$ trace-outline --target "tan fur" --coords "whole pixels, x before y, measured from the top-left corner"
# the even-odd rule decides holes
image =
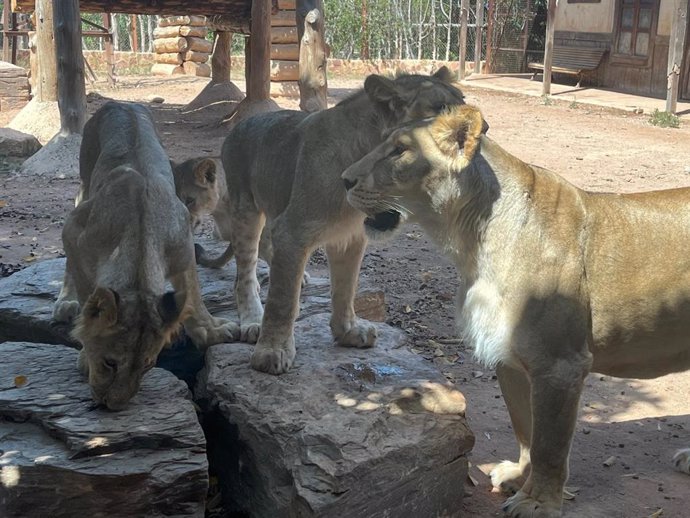
[[[374,218],[392,207],[403,215],[399,220],[388,218],[390,230],[405,219],[419,222],[457,264],[461,284],[458,295],[459,326],[481,362],[495,367],[520,449],[519,463],[503,462],[491,474],[495,487],[518,492],[506,501],[503,509],[512,517],[559,517],[563,490],[568,474],[568,456],[584,379],[591,371],[623,377],[651,378],[690,368],[690,264],[690,188],[622,195],[591,193],[578,189],[553,172],[519,161],[481,133],[479,110],[465,105],[426,123],[408,126],[393,133],[388,140],[344,172],[350,204]],[[673,461],[681,471],[690,472],[690,449],[679,451]]]
[[[86,124],[80,154],[81,185],[78,204],[65,223],[63,240],[67,261],[64,283],[54,309],[54,320],[75,323],[73,334],[83,345],[78,366],[88,377],[94,399],[112,409],[122,409],[138,390],[143,374],[153,366],[162,347],[168,343],[182,321],[189,337],[200,347],[235,339],[239,334],[236,324],[210,316],[201,299],[193,253],[193,245],[189,213],[176,197],[170,164],[156,134],[150,114],[143,106],[111,102],[103,106]],[[176,291],[165,293],[166,280],[170,281]],[[202,181],[210,179],[205,169]]]
[[[299,307],[300,284],[308,256],[318,246],[325,246],[331,272],[332,314],[330,325],[337,346],[372,347],[376,337],[375,327],[356,318],[353,305],[360,263],[367,242],[362,227],[363,215],[345,203],[345,190],[340,175],[343,170],[373,148],[393,128],[402,123],[435,115],[450,105],[463,103],[462,93],[450,84],[450,73],[444,68],[433,76],[401,76],[393,80],[377,76],[368,76],[363,90],[330,109],[311,114],[294,111],[280,111],[256,116],[239,123],[226,138],[221,155],[227,179],[228,197],[220,202],[215,216],[221,235],[232,243],[235,251],[238,271],[235,290],[243,339],[258,342],[251,359],[252,368],[277,374],[287,371],[295,359],[293,326]],[[271,274],[265,316],[259,298],[255,271],[260,238],[266,220],[274,252],[271,262]]]

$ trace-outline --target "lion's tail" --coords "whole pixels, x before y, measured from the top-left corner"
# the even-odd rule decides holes
[[[219,269],[226,265],[234,256],[234,250],[231,243],[229,243],[225,251],[219,256],[214,258],[208,256],[207,251],[199,244],[195,242],[195,255],[196,263],[202,266],[210,268]]]

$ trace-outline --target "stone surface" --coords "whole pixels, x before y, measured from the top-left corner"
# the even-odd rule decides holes
[[[252,347],[242,343],[213,346],[206,355],[206,366],[200,375],[195,397],[210,411],[206,419],[211,467],[223,484],[225,505],[231,512],[248,512],[254,517],[321,517],[356,518],[410,516],[426,517],[459,515],[467,469],[466,455],[475,441],[464,420],[465,401],[461,393],[448,384],[435,368],[404,347],[404,334],[388,325],[378,324],[379,337],[376,348],[363,350],[334,347],[328,325],[328,314],[320,313],[305,318],[296,325],[297,359],[291,372],[277,377],[251,370],[248,365]]]
[[[203,517],[208,486],[208,469],[204,436],[185,385],[163,369],[154,369],[145,376],[139,393],[124,412],[111,412],[94,407],[88,386],[76,369],[77,351],[52,345],[8,342],[0,345],[0,498],[0,517],[75,517],[190,516]]]
[[[40,142],[32,135],[9,128],[0,128],[0,156],[28,157],[32,155],[41,148]]]
[[[65,178],[70,177],[75,178],[79,176],[79,156],[82,136],[78,134],[73,134],[65,136],[57,134],[49,141],[37,152],[25,161],[22,165],[21,172],[26,174],[41,175],[51,175],[61,178]]]

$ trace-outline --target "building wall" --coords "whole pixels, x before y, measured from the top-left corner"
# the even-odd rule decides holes
[[[555,31],[562,31],[583,32],[594,33],[611,33],[613,28],[613,19],[616,0],[603,0],[599,3],[570,3],[566,0],[559,0],[555,16]]]
[[[659,15],[657,29],[657,35],[670,36],[672,27],[672,24],[675,7],[675,0],[660,0]]]

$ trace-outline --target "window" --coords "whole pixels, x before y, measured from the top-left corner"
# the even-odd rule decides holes
[[[619,0],[617,8],[616,25],[617,32],[613,54],[620,58],[626,58],[638,62],[646,62],[651,54],[658,11],[658,0]]]

